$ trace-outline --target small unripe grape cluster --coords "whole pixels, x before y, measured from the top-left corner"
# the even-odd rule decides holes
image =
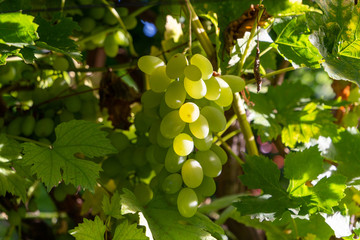
[[[106,30],[113,27],[117,24],[119,24],[118,20],[110,10],[100,1],[94,0],[95,1],[90,0],[86,5],[90,5],[90,4],[95,6],[88,9],[83,13],[84,15],[79,18],[78,22],[81,29],[81,34],[84,38],[89,37],[89,40],[85,42],[83,47],[88,50],[92,50],[98,47],[104,47],[105,52],[107,56],[111,57],[115,57],[118,53],[119,47],[127,47],[129,44],[129,36],[126,35],[126,31],[120,27],[116,30],[110,32]],[[128,14],[128,8],[121,7],[116,9],[117,13],[121,18],[127,30],[135,28],[137,24],[137,19],[133,16]],[[78,0],[81,5],[81,1]]]
[[[164,168],[159,176],[155,177],[152,186],[158,185],[164,192],[172,196],[176,195],[178,210],[183,217],[191,217],[196,213],[199,202],[205,198],[214,194],[216,189],[214,178],[220,175],[223,165],[227,160],[227,156],[223,149],[213,143],[213,134],[224,130],[226,126],[226,119],[224,115],[224,109],[232,105],[233,97],[233,90],[240,91],[244,88],[244,82],[240,77],[232,76],[225,76],[217,77],[213,76],[213,66],[207,58],[199,54],[192,55],[189,62],[184,54],[179,53],[171,57],[166,66],[160,58],[152,56],[144,56],[139,59],[138,64],[139,68],[148,75],[150,89],[142,95],[143,110],[135,116],[135,126],[138,131],[148,132],[150,141],[154,150],[158,152],[155,156],[157,162],[161,164]]]

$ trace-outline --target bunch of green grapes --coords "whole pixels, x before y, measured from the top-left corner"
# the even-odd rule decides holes
[[[153,56],[144,56],[139,59],[138,64],[139,68],[149,76],[149,83],[150,89],[142,95],[143,110],[135,116],[135,128],[141,132],[148,132],[149,140],[152,144],[155,159],[163,168],[153,182],[152,187],[159,187],[170,196],[176,196],[178,209],[181,215],[185,217],[191,217],[196,213],[199,202],[205,198],[214,194],[216,189],[214,178],[220,175],[223,165],[227,160],[227,156],[223,149],[213,143],[213,134],[224,130],[226,126],[226,119],[223,112],[232,104],[234,91],[241,91],[245,85],[244,81],[239,77],[233,76],[213,76],[213,66],[207,58],[199,54],[195,54],[188,60],[184,54],[179,53],[172,56],[166,66],[161,59]]]
[[[116,28],[119,23],[118,19],[114,15],[101,1],[94,0],[96,1],[89,0],[85,5],[92,5],[92,7],[88,8],[78,20],[81,30],[80,34],[83,38],[88,40],[84,42],[84,48],[88,50],[92,50],[98,47],[103,47],[107,56],[112,57],[116,56],[120,47],[128,47],[130,39],[125,30],[120,27]],[[137,20],[136,17],[128,13],[128,8],[121,7],[115,9],[122,20],[127,30],[135,28],[137,24]],[[84,5],[82,1],[78,0],[79,4]],[[108,29],[114,29],[111,31]]]

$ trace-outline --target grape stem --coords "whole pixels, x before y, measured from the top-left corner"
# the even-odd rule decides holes
[[[17,140],[26,142],[30,142],[38,145],[41,146],[52,149],[52,145],[47,144],[42,142],[27,138],[19,136],[12,135],[6,134],[7,137],[10,138]]]
[[[259,154],[254,135],[253,134],[250,124],[247,119],[245,107],[243,100],[244,99],[241,99],[239,92],[235,93],[234,92],[233,108],[238,119],[242,133],[243,133],[245,141],[246,141],[246,147],[249,155],[254,155],[258,156]]]
[[[225,150],[241,165],[245,164],[244,163],[244,161],[232,151],[230,146],[220,137],[222,136],[217,135],[218,140],[220,141],[222,146],[224,146]]]
[[[295,69],[292,65],[292,67],[285,68],[277,70],[267,74],[261,76],[262,78],[266,78],[270,77],[283,73],[295,70]],[[246,85],[253,83],[257,82],[256,81],[255,79],[251,79],[247,81],[246,80]],[[296,68],[299,69],[304,67],[299,67],[301,68]]]
[[[119,14],[118,13],[115,8],[110,5],[106,0],[102,0],[102,2],[106,5],[109,10],[117,20],[119,23],[121,27],[125,32],[126,37],[129,39],[129,49],[131,54],[135,56],[138,56],[133,45],[133,41],[131,36],[127,30],[127,29]]]

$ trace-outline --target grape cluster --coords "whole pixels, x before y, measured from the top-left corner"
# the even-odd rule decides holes
[[[115,57],[118,53],[119,47],[127,47],[129,44],[129,35],[126,35],[126,31],[120,27],[118,28],[114,27],[119,23],[117,18],[114,15],[101,1],[95,0],[88,0],[85,5],[92,5],[92,7],[83,12],[83,16],[82,16],[77,19],[82,32],[78,34],[85,38],[89,37],[89,40],[85,41],[82,47],[88,50],[92,50],[98,47],[104,47],[105,52],[107,56],[111,57]],[[135,28],[137,24],[137,20],[136,17],[128,13],[128,8],[121,7],[116,9],[117,13],[121,18],[127,30]],[[83,1],[78,0],[79,4],[84,4]],[[109,29],[115,29],[110,31]]]
[[[222,171],[222,165],[226,163],[227,156],[223,149],[213,143],[214,133],[224,130],[226,126],[226,120],[223,110],[230,106],[233,100],[233,90],[240,91],[244,88],[244,82],[240,77],[232,76],[223,76],[219,77],[213,76],[213,66],[207,58],[199,54],[192,55],[189,62],[184,54],[179,53],[171,57],[166,66],[160,58],[152,56],[144,56],[139,59],[138,64],[139,68],[148,75],[150,89],[143,94],[141,100],[144,109],[135,116],[135,128],[141,132],[148,132],[149,141],[153,144],[149,148],[149,152],[155,152],[151,161],[159,163],[159,170],[163,166],[151,183],[151,187],[160,189],[176,200],[180,214],[185,217],[191,217],[196,213],[199,202],[215,193],[216,188],[214,180]]]

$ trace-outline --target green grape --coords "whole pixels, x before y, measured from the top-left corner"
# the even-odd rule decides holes
[[[123,18],[123,22],[126,27],[126,29],[130,30],[135,28],[137,25],[137,20],[135,16],[129,15]]]
[[[186,157],[177,155],[172,147],[169,147],[169,148],[166,154],[165,161],[165,168],[168,172],[173,173],[178,172],[181,168],[186,159]]]
[[[210,177],[215,177],[219,176],[222,170],[222,166],[221,161],[217,155],[212,151],[210,150],[206,150],[208,151],[197,151],[195,155],[195,159],[201,164],[203,171],[204,175]]]
[[[114,37],[117,44],[121,46],[125,47],[129,46],[129,39],[127,38],[125,33],[123,29],[121,29],[117,30],[114,34]]]
[[[39,138],[38,141],[44,143],[48,145],[51,145],[51,141],[49,139],[45,138]]]
[[[200,163],[194,159],[188,159],[183,165],[181,171],[182,178],[184,183],[189,187],[191,188],[195,188],[199,186],[201,183],[203,179],[203,171],[202,167]]]
[[[146,147],[136,147],[136,148],[133,154],[132,160],[135,166],[138,167],[142,167],[147,164],[146,160],[146,156],[145,155],[146,151]]]
[[[169,194],[173,194],[177,192],[181,189],[183,181],[182,182],[182,177],[181,175],[177,173],[172,173],[174,174],[171,174],[165,178],[162,184],[162,188],[165,193]]]
[[[96,46],[103,46],[106,37],[106,33],[105,32],[106,28],[103,26],[98,26],[94,28],[91,33],[91,42]]]
[[[203,115],[199,115],[199,118],[195,121],[191,123],[189,123],[189,128],[191,132],[195,137],[199,139],[203,139],[207,136],[209,135],[209,126],[208,122],[204,116]]]
[[[10,212],[7,213],[8,217],[8,220],[11,225],[17,226],[21,224],[21,214],[20,216],[19,212],[16,211],[12,209],[11,208]]]
[[[138,112],[135,116],[134,122],[135,128],[138,132],[144,133],[148,131],[152,122],[151,121],[150,119],[147,119],[144,113],[145,112]]]
[[[200,113],[199,107],[194,103],[190,102],[187,102],[182,105],[179,110],[179,115],[182,121],[186,122],[187,123],[192,123],[196,121],[199,117]]]
[[[201,151],[205,151],[210,149],[212,145],[213,141],[213,136],[210,132],[204,139],[193,138],[195,147],[199,150]]]
[[[193,81],[185,77],[184,82],[184,87],[189,96],[195,99],[199,99],[205,96],[207,91],[206,85],[204,81],[201,79],[197,81]]]
[[[184,133],[181,133],[175,137],[173,143],[173,147],[176,154],[180,156],[186,156],[190,154],[193,150],[194,148],[194,144],[192,138],[188,134]]]
[[[106,36],[104,43],[104,48],[105,54],[109,57],[113,57],[117,56],[119,49],[118,45],[115,39],[114,34],[110,34]]]
[[[27,137],[31,135],[33,133],[35,125],[36,122],[34,117],[30,115],[31,116],[27,116],[23,119],[21,129],[23,135]]]
[[[189,80],[196,81],[200,80],[202,76],[202,74],[200,70],[197,66],[193,65],[189,65],[185,67],[184,72],[185,77],[189,79]]]
[[[136,170],[136,176],[138,176],[140,178],[145,179],[149,178],[150,174],[151,176],[152,170],[152,166],[147,162],[146,161],[145,165],[144,165],[140,167],[136,167],[135,172]]]
[[[144,108],[151,108],[159,106],[162,99],[164,95],[164,93],[158,93],[151,90],[148,90],[144,92],[141,97],[141,102]]]
[[[124,7],[121,7],[117,9],[117,11],[121,17],[127,16],[128,14],[128,9]]]
[[[150,143],[155,144],[157,144],[157,135],[160,129],[160,125],[161,121],[159,120],[157,120],[153,122],[150,127],[148,135]]]
[[[242,91],[245,87],[245,82],[241,77],[233,75],[223,75],[219,77],[217,77],[223,79],[230,87],[233,93]]]
[[[4,66],[0,66],[0,83],[3,84],[7,84],[11,81],[15,79],[16,75],[16,71],[15,67],[14,67],[10,65],[6,65]]]
[[[75,96],[68,97],[63,100],[63,102],[66,108],[69,112],[75,113],[80,111],[82,107],[82,102],[79,96],[77,95],[73,95]]]
[[[347,101],[354,102],[359,102],[360,96],[360,92],[358,87],[354,87],[356,88],[351,89],[350,94],[347,100]]]
[[[81,100],[86,101],[94,100],[95,98],[94,94],[93,93],[93,89],[90,87],[86,85],[82,85],[77,87],[76,92],[80,93],[82,93],[77,96],[79,96]]]
[[[227,162],[228,158],[228,157],[224,149],[219,146],[215,144],[211,146],[210,150],[214,152],[219,158],[221,162],[222,166],[223,165]]]
[[[58,56],[58,57],[55,58],[53,64],[53,68],[56,70],[60,71],[64,71],[68,70],[69,66],[69,63],[67,59],[63,57]]]
[[[81,29],[84,33],[89,33],[94,29],[96,25],[96,21],[92,18],[88,17],[85,17],[80,20],[79,25]]]
[[[223,79],[216,77],[216,79],[219,83],[221,89],[220,93],[220,97],[216,100],[215,99],[215,103],[221,106],[225,107],[231,105],[231,104],[233,100],[233,95],[232,91],[230,87]]]
[[[184,54],[180,53],[178,53],[171,57],[166,66],[166,72],[169,78],[173,79],[178,78],[182,76],[184,72],[184,70],[188,63],[186,58]]]
[[[141,71],[149,75],[151,75],[155,69],[156,69],[161,66],[165,66],[164,62],[159,58],[154,56],[146,55],[147,56],[142,56],[138,61],[138,66]]]
[[[114,25],[114,24],[118,23],[118,22],[117,18],[113,15],[113,13],[108,10],[106,10],[106,11],[103,18],[104,23],[108,24],[109,25]]]
[[[122,170],[123,167],[124,169],[124,166],[122,166],[119,160],[116,156],[112,156],[107,159],[103,161],[102,166],[101,166],[103,170],[102,174],[110,178],[116,178]]]
[[[157,162],[157,163],[164,164],[165,158],[166,158],[167,148],[164,148],[157,145],[155,145],[154,150],[154,157]]]
[[[219,132],[225,129],[226,125],[226,119],[223,113],[218,109],[212,106],[207,106],[203,108],[202,108],[200,112],[207,120],[209,125],[209,129],[214,132]]]
[[[215,77],[212,76],[211,78],[205,81],[206,86],[207,90],[205,97],[207,99],[212,101],[217,100],[220,96],[221,89],[220,86],[219,82],[217,81]]]
[[[16,136],[20,135],[22,130],[23,118],[21,117],[16,117],[15,119],[10,122],[7,128],[7,134]]]
[[[134,189],[134,194],[136,197],[138,201],[138,202],[141,206],[145,206],[148,202],[150,202],[153,197],[153,193],[151,189],[147,184],[143,183],[140,183],[136,185]]]
[[[60,122],[65,122],[75,119],[75,117],[73,113],[68,111],[69,110],[63,109],[62,110],[62,111],[59,116]]]
[[[164,92],[172,81],[166,74],[166,66],[159,66],[154,70],[150,76],[149,81],[150,88],[155,92]]]
[[[214,179],[211,177],[204,176],[203,180],[199,187],[195,188],[195,192],[201,196],[205,197],[209,197],[215,194],[216,189],[216,185]]]
[[[172,139],[171,139],[164,137],[162,133],[161,132],[160,130],[157,135],[157,143],[160,147],[167,148],[171,146],[172,144]]]
[[[179,212],[183,217],[189,218],[193,216],[194,216],[197,211],[198,203],[198,199],[196,194],[193,189],[187,188],[183,188],[179,193],[177,200],[177,204]]]
[[[136,149],[136,145],[135,147],[132,143],[130,146],[126,148],[121,152],[117,155],[121,165],[125,167],[128,171],[131,171],[135,169],[135,166],[132,160],[133,154]]]
[[[44,102],[50,98],[49,92],[45,89],[39,88],[37,88],[33,91],[32,96],[32,97],[34,105],[36,105],[40,103]]]
[[[99,20],[103,18],[105,14],[105,8],[103,7],[94,7],[89,9],[88,13],[90,17],[96,20]]]
[[[176,110],[169,112],[162,120],[160,126],[160,131],[163,136],[170,139],[174,138],[182,132],[185,126],[185,124],[181,119],[179,115],[179,111],[177,110]]]
[[[164,118],[167,114],[174,110],[175,109],[173,109],[169,107],[168,106],[165,101],[165,96],[160,103],[159,110],[159,112],[160,118]]]
[[[178,109],[185,101],[186,97],[186,93],[183,82],[178,81],[175,81],[171,82],[166,91],[165,96],[165,101],[168,107],[172,108],[173,109]]]
[[[162,188],[162,184],[164,180],[169,174],[164,168],[161,168],[159,172],[157,173],[155,177],[151,179],[150,185],[151,189],[155,190],[159,189],[160,191]]]
[[[53,132],[54,128],[54,122],[52,119],[48,118],[43,118],[39,120],[36,123],[34,131],[36,135],[36,136],[41,137],[47,137]]]
[[[199,54],[194,54],[190,60],[190,63],[198,67],[202,73],[202,79],[205,80],[209,79],[213,74],[213,68],[211,62],[205,57]]]
[[[82,104],[81,102],[82,107],[80,111],[83,120],[91,121],[95,121],[97,117],[96,110],[96,104],[92,101],[86,101],[82,100]]]
[[[126,148],[130,145],[130,142],[128,138],[124,133],[120,132],[111,132],[108,137],[110,140],[112,144],[118,151],[119,152],[123,151]]]

